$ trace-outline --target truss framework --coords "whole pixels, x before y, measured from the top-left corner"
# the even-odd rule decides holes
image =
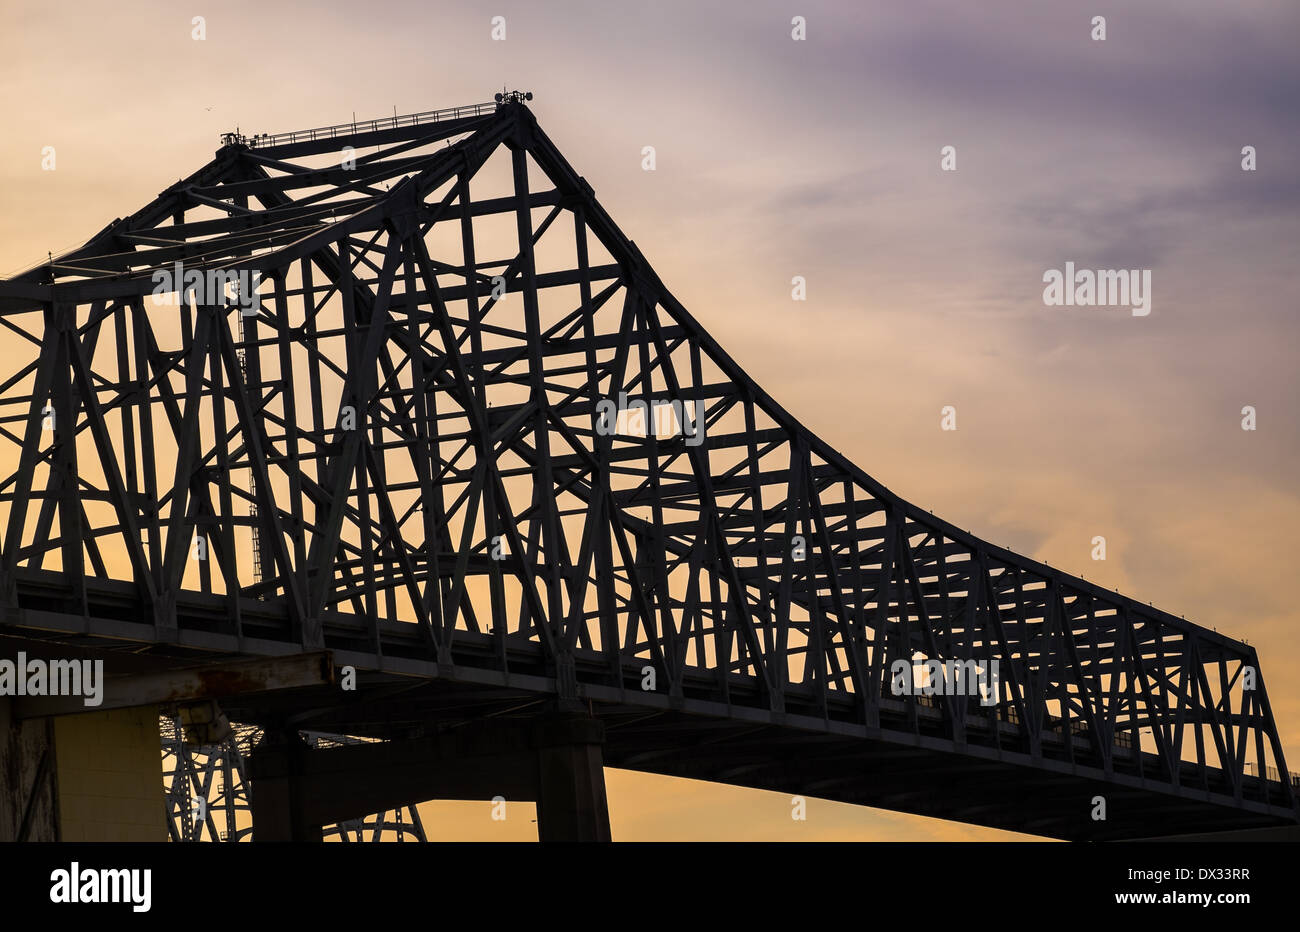
[[[252,725],[238,725],[226,740],[216,745],[185,744],[180,720],[173,716],[161,716],[159,721],[163,752],[164,790],[169,840],[176,842],[241,842],[254,840],[250,800],[251,782],[247,776],[245,761],[262,737],[262,729]],[[410,806],[322,827],[322,840],[338,839],[345,842],[427,841],[418,810]],[[328,747],[356,743],[357,739],[309,733],[303,736],[308,747]]]
[[[12,346],[0,368],[0,447],[11,465],[1,486],[0,592],[10,605],[117,620],[156,644],[207,636],[242,652],[269,641],[435,665],[440,675],[534,676],[562,699],[609,695],[636,704],[648,670],[674,707],[762,715],[808,727],[918,736],[1135,777],[1157,787],[1203,791],[1230,805],[1294,811],[1297,804],[1254,648],[978,539],[894,495],[810,432],[755,384],[673,297],[519,101],[353,132],[230,139],[209,164],[72,252],[0,285],[0,320]],[[246,317],[230,297],[156,307],[157,274],[177,264],[205,272],[257,271],[264,279],[256,315]],[[891,687],[895,662],[962,661],[1000,673],[995,704],[971,696],[896,695]],[[612,429],[604,414],[613,400],[653,419],[656,405],[677,403],[682,429]],[[210,558],[193,559],[199,537]]]

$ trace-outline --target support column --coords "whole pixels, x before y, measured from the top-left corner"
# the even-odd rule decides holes
[[[611,835],[603,771],[604,723],[567,710],[532,719],[469,724],[426,737],[322,749],[307,747],[293,731],[282,736],[270,733],[248,758],[254,841],[320,840],[323,826],[433,799],[492,799],[499,796],[515,801],[535,801],[540,841],[611,841]]]
[[[610,842],[611,836],[607,799],[603,775],[603,753],[604,727],[602,722],[589,718],[574,717],[554,719],[539,726],[535,738],[538,758],[538,779],[537,808],[539,840],[543,842]]]
[[[52,717],[20,715],[21,707],[13,698],[0,699],[0,841],[165,842],[167,831],[161,792],[157,707],[150,706],[98,711]]]
[[[278,735],[268,731],[248,759],[250,783],[249,793],[253,825],[253,840],[260,842],[283,841],[321,841],[323,825],[312,823],[306,812],[306,789],[303,775],[305,758],[308,748],[295,731]]]
[[[0,842],[30,841],[49,842],[60,840],[57,784],[54,776],[55,748],[52,719],[22,721],[13,718],[14,699],[0,696]]]

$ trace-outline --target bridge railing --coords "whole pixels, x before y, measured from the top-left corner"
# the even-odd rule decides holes
[[[1271,782],[1282,782],[1280,771],[1275,766],[1267,766],[1262,768],[1264,778]],[[1261,768],[1253,762],[1246,762],[1243,767],[1246,773],[1253,776],[1261,776]],[[1289,772],[1290,783],[1295,789],[1300,790],[1300,773]]]
[[[1287,781],[1277,767],[1271,766],[1262,767],[1252,762],[1245,762],[1243,768],[1246,775],[1262,779],[1270,783],[1279,784]],[[994,710],[997,721],[1017,726],[1021,723],[1019,712],[1014,705],[1000,705]],[[1120,728],[1113,731],[1110,742],[1113,747],[1123,750],[1131,750],[1134,745],[1132,731]],[[1045,728],[1060,737],[1064,735],[1064,720],[1059,716],[1048,712],[1044,722]],[[943,697],[919,695],[916,698],[918,705],[939,711],[943,704]],[[1072,736],[1086,738],[1091,730],[1085,721],[1073,721],[1070,730]],[[1287,774],[1291,787],[1300,794],[1300,773],[1292,772]]]
[[[245,136],[236,132],[222,134],[222,145],[245,145],[251,148],[263,148],[322,139],[330,139],[362,132],[369,132],[478,116],[493,112],[500,105],[492,102],[380,118],[275,134],[257,134]]]

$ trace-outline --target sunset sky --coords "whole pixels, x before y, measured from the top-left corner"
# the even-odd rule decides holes
[[[1300,613],[1293,598],[1300,547],[1296,265],[1300,233],[1299,7],[1294,0],[1130,3],[744,2],[395,3],[129,2],[112,5],[2,0],[6,28],[0,35],[0,275],[11,275],[83,241],[210,159],[224,130],[270,133],[489,100],[503,86],[531,91],[537,120],[678,299],[783,407],[890,489],[975,534],[1257,646],[1291,769],[1300,770]],[[616,840],[919,840],[1017,837],[1004,833],[812,800],[806,822],[792,822],[788,796],[610,770],[607,777]],[[1086,269],[1151,269],[1153,292],[1149,317],[1120,308],[1044,306],[1043,273],[1069,262]],[[486,803],[439,803],[423,807],[430,838],[535,838],[532,806],[513,806],[505,823],[490,822]],[[805,276],[808,301],[791,301],[791,277]],[[939,170],[943,146],[956,147],[957,171]],[[940,410],[955,406],[958,430],[940,430]],[[1242,171],[1242,147],[1256,147],[1258,170]],[[806,18],[807,40],[791,40],[792,17]],[[642,171],[642,147],[655,146],[657,170]],[[491,39],[491,17],[505,16],[506,40]],[[57,170],[42,171],[43,147],[56,147]],[[1106,41],[1091,39],[1095,15],[1106,16]],[[1107,539],[1106,561],[1090,559],[1096,535]],[[1257,409],[1257,430],[1241,429],[1245,405]],[[199,15],[207,38],[191,38]]]

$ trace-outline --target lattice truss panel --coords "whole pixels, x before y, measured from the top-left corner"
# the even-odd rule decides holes
[[[1294,805],[1290,782],[1250,779],[1264,767],[1286,768],[1253,648],[979,540],[893,495],[807,430],[749,379],[673,297],[520,103],[454,119],[337,139],[226,145],[207,166],[75,251],[0,287],[0,323],[9,333],[0,367],[0,463],[4,464],[0,569],[6,589],[56,570],[70,604],[88,605],[109,579],[122,581],[162,640],[182,626],[553,677],[560,695],[574,695],[576,682],[623,686],[634,703],[647,666],[670,696],[959,738]],[[928,658],[967,661],[1000,674],[993,706],[974,696],[894,696],[889,673],[898,659],[920,665]],[[259,308],[241,321],[237,298],[153,296],[159,271],[185,269],[260,272]],[[177,612],[181,592],[209,594],[206,616]]]
[[[248,756],[263,736],[260,727],[239,724],[224,742],[214,745],[185,744],[180,719],[165,715],[159,719],[162,748],[165,802],[169,840],[179,842],[232,842],[253,841],[254,833],[249,796],[252,788],[245,769]],[[407,841],[422,842],[427,841],[417,808],[410,806],[322,827],[322,839],[349,842]],[[325,748],[357,743],[359,739],[309,733],[302,736],[310,748]]]

